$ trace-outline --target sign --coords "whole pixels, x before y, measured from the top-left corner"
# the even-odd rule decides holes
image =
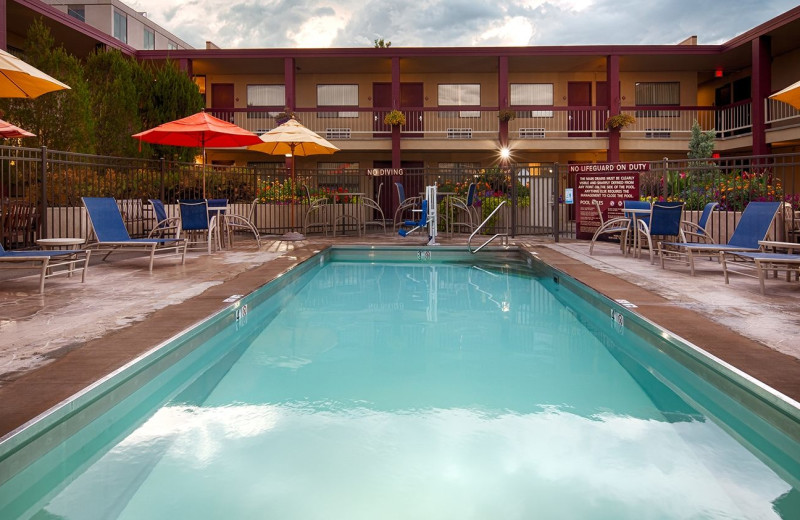
[[[375,168],[371,169],[366,169],[366,175],[375,177],[382,176],[401,176],[404,174],[402,168]]]
[[[565,191],[565,195],[564,200],[566,204],[573,204],[574,201],[573,196],[573,188],[566,188]]]
[[[639,172],[649,170],[649,163],[598,163],[592,164],[570,165],[570,172],[576,174],[576,238],[581,239],[591,239],[601,222],[594,201],[599,201],[605,219],[621,217],[625,200],[639,200]]]

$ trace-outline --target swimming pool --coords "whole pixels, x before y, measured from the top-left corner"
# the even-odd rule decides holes
[[[729,368],[524,253],[509,250],[474,256],[449,248],[333,248],[127,366],[0,443],[0,518],[796,518],[800,513],[798,419],[796,405]]]

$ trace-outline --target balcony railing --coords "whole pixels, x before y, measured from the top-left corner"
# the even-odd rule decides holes
[[[689,139],[694,121],[698,122],[703,130],[716,130],[718,139],[734,138],[751,132],[751,102],[744,102],[722,107],[674,106],[623,107],[622,112],[634,116],[636,122],[622,129],[621,137],[631,139]],[[517,116],[508,123],[509,138],[526,140],[576,138],[605,138],[609,135],[604,123],[610,113],[606,107],[525,106],[513,108]],[[401,127],[401,137],[456,140],[496,138],[500,131],[500,122],[496,107],[443,107],[405,108],[400,110],[406,115],[406,124]],[[393,129],[382,121],[390,109],[346,107],[296,108],[296,117],[308,128],[330,140],[360,140],[389,139]],[[282,109],[271,107],[242,109],[207,109],[211,114],[259,134],[268,131],[276,126],[274,115]],[[767,122],[783,126],[800,124],[800,111],[782,103],[767,100]]]

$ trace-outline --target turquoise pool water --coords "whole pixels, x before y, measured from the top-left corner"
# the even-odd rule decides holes
[[[240,302],[238,321],[229,313],[212,321],[215,335],[191,334],[168,355],[159,355],[157,376],[130,376],[125,384],[101,395],[121,394],[116,406],[93,419],[74,435],[49,442],[30,465],[1,459],[7,480],[0,489],[0,518],[127,519],[222,518],[341,519],[633,518],[800,518],[796,418],[779,411],[765,418],[752,409],[770,398],[740,396],[728,377],[708,373],[701,379],[688,351],[670,352],[666,335],[645,337],[643,325],[624,309],[603,310],[601,297],[577,293],[576,284],[542,266],[505,258],[478,265],[467,259],[365,262],[363,254],[328,254],[285,281],[262,302],[256,297]],[[99,408],[99,398],[90,392],[83,399]]]

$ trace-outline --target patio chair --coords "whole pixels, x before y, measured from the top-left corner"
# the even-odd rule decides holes
[[[306,235],[309,228],[321,228],[326,237],[329,229],[332,228],[330,217],[330,206],[326,198],[322,198],[312,199],[309,188],[304,184],[302,187],[304,191],[308,207],[305,213],[303,221],[303,234]]]
[[[97,242],[91,243],[86,247],[101,252],[107,252],[103,259],[107,259],[110,254],[116,251],[144,251],[150,254],[149,270],[151,273],[156,254],[166,257],[168,253],[181,256],[181,264],[185,263],[186,241],[182,238],[143,238],[135,239],[130,237],[116,202],[114,198],[82,197],[82,201],[87,211],[90,224]]]
[[[638,249],[637,253],[640,255],[642,246],[645,240],[647,241],[651,264],[654,264],[654,253],[656,249],[653,243],[654,237],[677,237],[682,242],[687,242],[681,227],[683,208],[683,202],[660,202],[654,204],[648,219],[636,219],[637,227],[634,232],[638,234],[635,241]],[[660,247],[660,241],[655,244]]]
[[[627,256],[626,242],[631,228],[631,218],[624,216],[606,220],[603,214],[600,201],[592,200],[599,215],[600,225],[594,234],[590,242],[589,255],[593,255],[593,248],[597,239],[603,235],[617,236],[620,241],[620,247],[623,255]]]
[[[685,220],[681,223],[683,230],[687,242],[693,242],[716,243],[708,229],[710,217],[713,211],[717,206],[718,202],[710,202],[705,205],[703,210],[697,223]]]
[[[194,250],[203,249],[207,249],[208,253],[212,253],[214,240],[218,222],[216,218],[210,218],[207,201],[203,199],[187,199],[178,201],[180,214],[181,228],[181,234],[187,239],[187,247]],[[217,236],[217,248],[220,248],[219,238]]]
[[[422,197],[417,196],[411,197],[406,197],[405,190],[403,184],[399,182],[394,182],[398,197],[398,205],[393,218],[393,227],[396,228],[403,222],[403,217],[404,213],[408,213],[416,209],[422,200]]]
[[[156,223],[148,234],[147,238],[178,238],[180,231],[180,217],[168,217],[165,206],[161,200],[157,199],[148,199],[149,204],[150,203],[155,217]]]
[[[659,253],[661,260],[661,267],[665,269],[665,260],[677,260],[689,265],[691,276],[695,275],[695,267],[694,258],[698,255],[703,256],[718,255],[722,252],[760,252],[759,242],[765,239],[775,218],[781,202],[750,202],[742,213],[741,218],[727,244],[714,244],[690,242],[662,242],[659,246]]]
[[[234,214],[227,210],[228,206],[228,199],[207,199],[208,207],[212,208],[216,207],[220,208],[225,207],[226,211],[219,211],[217,215],[219,218],[217,224],[218,230],[223,231],[228,238],[231,247],[233,246],[235,231],[243,231],[254,234],[259,249],[261,245],[259,232],[251,220],[251,217],[246,217]],[[251,216],[254,208],[251,205]]]
[[[416,211],[420,212],[420,218],[417,220],[407,220],[403,222],[402,226],[409,226],[412,228],[407,230],[401,227],[398,231],[399,235],[404,237],[418,230],[427,226],[429,213],[428,208],[428,200],[424,199],[421,203],[421,209]]]
[[[85,278],[89,263],[91,252],[83,250],[23,251],[6,251],[0,243],[0,269],[40,269],[39,293],[43,294],[46,278],[62,275],[71,276],[79,272],[81,273],[81,282],[85,282]],[[83,263],[82,267],[77,267],[78,263]],[[19,264],[33,264],[31,265],[17,265]]]
[[[361,197],[361,202],[364,207],[364,209],[367,213],[367,217],[364,222],[364,234],[366,234],[366,229],[368,225],[375,226],[381,226],[385,235],[386,231],[386,221],[384,213],[379,203],[381,197],[383,182],[379,184],[377,195],[375,199],[364,196]],[[373,218],[378,214],[380,218]]]
[[[457,227],[467,227],[469,234],[473,231],[480,221],[476,208],[474,204],[476,199],[476,187],[475,183],[470,183],[466,199],[454,196],[450,197],[450,202],[451,206],[455,211],[451,225],[451,229]],[[460,221],[456,219],[455,215],[462,214],[464,219]]]

